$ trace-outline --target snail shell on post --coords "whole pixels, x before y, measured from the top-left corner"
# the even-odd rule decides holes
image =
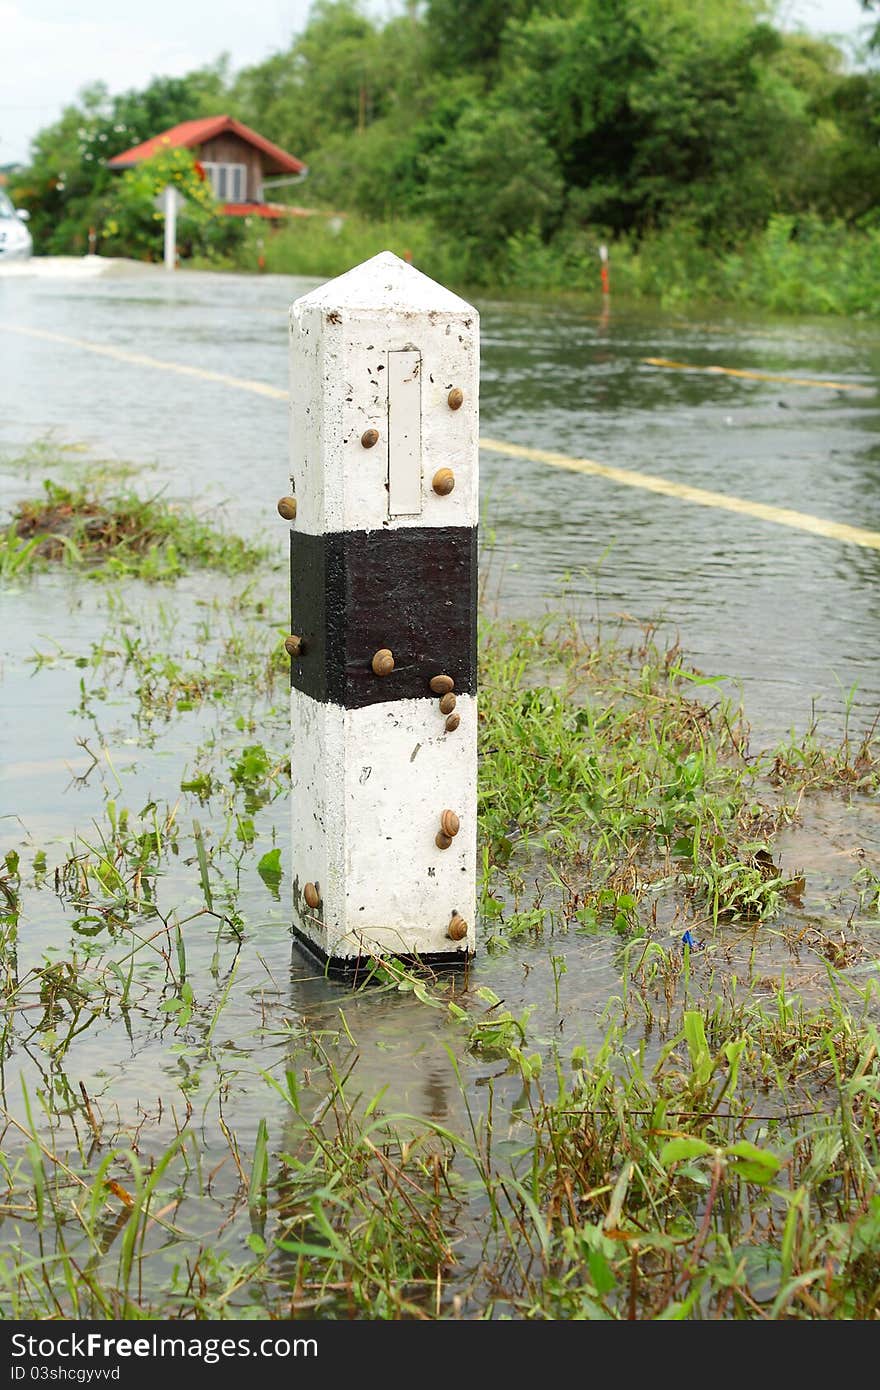
[[[292,634],[284,640],[284,647],[286,651],[290,656],[295,657],[300,656],[303,645],[302,637]]]
[[[378,431],[374,428],[369,428],[361,435],[361,444],[365,449],[373,447],[378,442],[379,436]]]
[[[371,665],[373,672],[378,676],[384,676],[390,673],[394,668],[394,660],[392,652],[388,649],[381,649],[373,656]]]
[[[452,843],[452,837],[440,830],[435,837],[435,843],[440,850],[449,849]]]
[[[321,899],[319,890],[316,884],[308,881],[304,886],[303,894],[306,902],[309,908],[315,909],[320,905]]]
[[[442,833],[449,837],[453,837],[458,833],[460,826],[460,821],[458,815],[450,809],[447,809],[442,812],[440,822]]]
[[[454,473],[448,468],[441,468],[434,475],[432,481],[432,488],[439,496],[446,496],[454,489],[455,483]]]
[[[456,941],[461,940],[467,935],[468,929],[468,923],[456,912],[454,912],[447,927],[447,937]]]
[[[445,725],[445,730],[448,732],[453,732],[459,727],[460,721],[460,717],[456,712],[448,716]]]
[[[297,514],[297,499],[293,496],[284,496],[277,502],[277,509],[281,517],[286,520],[291,521],[295,519]]]
[[[430,690],[436,695],[441,696],[453,690],[454,686],[454,682],[453,678],[446,674],[438,674],[431,679],[429,683]]]
[[[450,714],[454,709],[456,705],[456,696],[450,691],[443,695],[439,702],[439,710],[445,715]]]
[[[462,389],[457,387],[450,390],[447,400],[450,409],[455,410],[459,409],[463,402],[464,397]]]

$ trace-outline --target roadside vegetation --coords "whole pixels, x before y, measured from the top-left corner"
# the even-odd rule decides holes
[[[872,1320],[880,1316],[880,1072],[878,1066],[880,848],[873,839],[880,751],[874,728],[850,730],[829,746],[813,728],[775,748],[753,749],[745,711],[649,622],[581,623],[564,612],[517,624],[480,614],[480,954],[469,968],[436,972],[375,958],[358,987],[324,980],[290,948],[286,856],[289,757],[284,595],[268,557],[232,565],[193,600],[186,573],[204,557],[181,545],[170,588],[147,585],[133,558],[90,592],[92,623],[35,642],[26,660],[34,702],[64,690],[71,770],[45,787],[46,804],[0,819],[0,1047],[4,1242],[0,1258],[0,1316],[7,1318],[416,1318]],[[50,611],[79,610],[87,567],[22,566],[0,601],[11,625],[34,584]],[[66,535],[122,513],[108,480],[100,505],[64,464],[38,505],[66,509]],[[812,816],[849,837],[830,886],[798,854],[798,831]],[[414,1104],[412,1038],[433,1090]],[[23,726],[16,756],[34,757],[42,730]]]
[[[105,494],[88,483],[71,486],[46,479],[41,496],[19,501],[5,530],[0,532],[0,580],[23,576],[29,570],[57,562],[82,571],[92,578],[110,580],[131,577],[153,580],[173,580],[194,565],[235,573],[250,569],[265,556],[265,551],[198,519],[191,510],[172,505],[158,497],[144,499],[129,489]]]
[[[115,96],[94,85],[36,138],[30,164],[13,176],[12,193],[29,212],[40,253],[83,253],[94,226],[102,253],[161,258],[161,225],[152,203],[161,169],[119,178],[105,168],[108,157],[180,121],[228,111],[306,161],[309,173],[302,184],[270,191],[273,198],[319,211],[319,217],[294,219],[279,232],[262,225],[223,227],[196,196],[182,252],[199,263],[330,277],[378,249],[392,249],[449,286],[599,295],[599,246],[609,246],[612,293],[676,303],[712,298],[779,311],[878,315],[877,238],[880,227],[880,72],[875,65],[876,13],[866,4],[865,47],[847,54],[828,38],[787,30],[784,11],[756,0],[713,0],[698,7],[676,0],[424,0],[381,18],[354,0],[317,0],[288,49],[237,72],[226,57],[181,78],[155,78],[146,89]]]
[[[619,238],[612,243],[608,262],[610,291],[616,306],[650,301],[670,310],[721,302],[774,314],[837,314],[869,319],[880,311],[880,230],[869,226],[857,229],[808,215],[773,214],[764,229],[732,245],[704,242],[691,224],[677,222],[642,237]],[[483,290],[540,297],[549,295],[596,305],[601,291],[596,237],[586,233],[558,236],[548,243],[532,233],[509,238],[486,283],[488,261],[469,273],[469,284],[461,280],[461,260],[457,243],[438,234],[429,221],[412,217],[374,221],[357,214],[341,219],[320,214],[298,220],[268,237],[263,229],[249,229],[234,257],[219,261],[197,256],[192,264],[321,278],[331,278],[385,249],[409,260],[431,278],[476,297]]]

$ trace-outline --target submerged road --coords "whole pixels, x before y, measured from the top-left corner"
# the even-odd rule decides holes
[[[728,511],[801,530],[839,542],[880,549],[880,532],[830,520],[794,510],[696,487],[632,469],[623,469],[595,461],[481,437],[480,448],[497,454],[522,458],[552,467],[600,477],[622,486],[637,488],[690,503]],[[0,330],[58,343],[78,350],[95,353],[137,366],[166,371],[223,384],[229,388],[286,401],[289,393],[267,383],[241,378],[195,366],[172,362],[58,333],[0,322]],[[822,389],[869,389],[856,384],[800,379],[717,367],[693,368],[659,359],[643,359],[648,364],[785,382]]]
[[[761,742],[806,728],[815,717],[827,736],[869,725],[880,708],[880,330],[840,320],[802,321],[616,312],[596,318],[558,305],[477,303],[481,316],[481,585],[484,607],[502,614],[534,616],[564,605],[579,614],[625,624],[622,640],[638,640],[641,627],[682,643],[687,658],[745,700],[747,714]],[[0,277],[0,376],[5,394],[0,436],[0,509],[39,485],[11,460],[42,440],[48,459],[67,445],[135,467],[138,486],[209,507],[221,525],[285,544],[273,505],[287,485],[287,411],[272,408],[287,402],[287,309],[315,280],[185,272],[131,265],[83,278],[62,265],[51,275]]]

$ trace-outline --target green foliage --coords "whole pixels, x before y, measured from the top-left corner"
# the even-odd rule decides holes
[[[546,290],[598,287],[597,247],[611,244],[614,293],[651,295],[666,303],[717,298],[773,309],[874,314],[877,310],[875,229],[880,225],[880,71],[850,71],[842,50],[829,41],[785,31],[758,0],[495,0],[410,0],[384,20],[359,0],[316,0],[289,47],[233,75],[225,59],[180,78],[156,78],[143,90],[112,98],[102,86],[87,88],[35,141],[32,163],[15,178],[12,193],[29,211],[39,252],[84,251],[90,225],[98,229],[100,251],[159,257],[162,220],[151,203],[161,174],[185,181],[191,193],[179,220],[181,255],[203,262],[328,276],[387,246],[411,252],[418,267],[450,284]],[[182,120],[227,110],[306,161],[306,185],[280,188],[273,196],[334,213],[334,222],[297,223],[278,232],[212,216],[184,164],[112,175],[106,158]]]
[[[686,212],[695,219],[705,235],[728,235],[759,224],[773,209],[791,143],[809,138],[809,121],[793,86],[773,67],[785,41],[775,29],[755,22],[754,6],[745,2],[691,8],[678,3],[584,0],[568,14],[536,17],[509,31],[499,92],[510,107],[533,109],[560,162],[580,216],[618,231],[644,230]]]
[[[284,857],[289,792],[287,670],[275,660],[286,625],[276,573],[264,567],[242,579],[185,585],[169,596],[127,580],[103,590],[91,624],[44,621],[34,662],[32,736],[15,749],[19,782],[48,773],[45,721],[68,703],[73,671],[83,680],[76,727],[95,731],[75,742],[93,763],[62,796],[76,762],[6,818],[7,844],[0,856],[5,1241],[0,1256],[0,1301],[8,1317],[25,1320],[442,1320],[876,1320],[880,1309],[876,980],[872,933],[864,931],[862,972],[823,963],[812,909],[762,925],[702,917],[699,948],[682,949],[681,927],[712,907],[697,874],[725,864],[762,868],[767,895],[777,891],[769,853],[787,805],[806,819],[811,846],[821,806],[806,814],[811,786],[840,787],[846,821],[880,778],[876,730],[823,750],[816,742],[753,754],[746,727],[709,678],[628,620],[484,623],[480,647],[480,846],[485,852],[479,967],[445,971],[363,956],[358,982],[326,981],[311,962],[291,962]],[[847,894],[877,921],[878,877],[866,860]],[[193,820],[179,794],[183,756],[195,765],[182,785],[211,803]],[[857,939],[844,896],[822,916]],[[7,605],[13,625],[36,612],[32,591]],[[76,494],[54,491],[38,502],[60,518]],[[62,617],[86,595],[54,583]],[[515,958],[498,959],[492,941],[518,933]],[[789,961],[808,998],[791,994]],[[105,507],[91,538],[109,537]],[[145,502],[129,530],[150,523]]]
[[[193,566],[209,567],[232,575],[250,569],[264,556],[262,551],[236,535],[226,535],[201,522],[192,512],[155,498],[143,499],[130,491],[104,496],[85,486],[68,487],[47,479],[43,485],[43,496],[19,502],[6,532],[0,532],[0,580],[20,578],[38,568],[57,561],[83,572],[91,578],[110,581],[133,576],[150,581],[173,581]]]
[[[453,283],[461,272],[454,246],[436,235],[427,219],[410,218],[370,220],[360,215],[337,218],[320,215],[295,220],[268,235],[262,227],[249,229],[239,262],[246,267],[256,268],[258,255],[263,255],[267,272],[326,278],[343,273],[356,264],[384,250],[390,250],[402,258],[410,256],[419,269],[441,282]]]
[[[511,22],[526,19],[535,8],[547,9],[548,5],[540,0],[427,0],[425,19],[430,38],[432,58],[444,71],[454,71],[463,68],[491,69],[499,58],[506,28]]]
[[[497,249],[513,235],[546,232],[558,219],[562,207],[563,182],[553,153],[528,113],[499,106],[492,109],[474,105],[461,115],[449,141],[428,158],[424,206],[432,213],[438,226],[457,240],[466,265],[497,256]]]
[[[244,70],[234,86],[233,97],[247,114],[243,118],[280,144],[311,159],[311,152],[333,133],[362,131],[393,104],[396,85],[408,81],[406,72],[400,69],[400,56],[378,25],[364,15],[356,0],[318,0],[312,7],[305,28],[286,53],[277,54],[258,66]]]
[[[158,205],[165,187],[171,185],[185,200],[177,215],[177,243],[180,253],[189,259],[196,251],[203,255],[230,249],[233,242],[242,236],[242,228],[222,216],[210,185],[191,150],[169,146],[123,174],[103,202],[103,219],[100,230],[103,249],[107,254],[124,255],[147,259],[162,259],[165,215]]]
[[[245,810],[251,814],[282,790],[282,773],[290,768],[284,758],[273,758],[262,744],[252,744],[244,747],[239,756],[230,768],[231,782],[243,793]],[[280,851],[271,851],[261,859],[261,876],[265,877],[266,872],[275,877],[276,885],[280,874]]]
[[[622,294],[649,295],[669,307],[687,302],[721,300],[778,312],[817,314],[832,313],[873,317],[880,315],[880,219],[866,218],[860,226],[850,228],[841,221],[825,222],[814,215],[773,215],[763,230],[729,248],[705,246],[691,224],[677,223],[638,243],[624,240],[612,247],[614,284]]]
[[[282,875],[281,864],[281,850],[277,847],[264,854],[258,862],[257,869],[260,876],[277,898],[279,896],[278,891]]]
[[[31,211],[31,228],[39,254],[81,254],[89,250],[89,228],[98,228],[104,214],[102,200],[120,176],[106,168],[109,158],[182,121],[224,111],[227,85],[226,61],[221,59],[217,63],[194,71],[181,78],[155,77],[143,91],[130,90],[112,98],[105,84],[97,83],[82,90],[77,104],[67,105],[58,121],[40,131],[33,143],[31,163],[14,176],[10,189],[17,203]]]
[[[273,137],[308,150],[310,200],[381,223],[404,218],[412,227],[404,242],[422,269],[462,286],[497,285],[539,290],[597,286],[597,244],[611,241],[615,292],[653,295],[667,301],[720,297],[778,309],[873,312],[871,214],[880,182],[880,74],[846,72],[842,53],[833,44],[781,31],[764,21],[764,8],[748,0],[691,7],[682,0],[573,0],[553,6],[524,0],[431,0],[421,21],[414,10],[383,27],[350,4],[320,4],[289,53],[244,74],[235,86],[247,120],[277,122]],[[360,222],[354,236],[309,251],[318,229],[289,228],[268,250],[267,265],[319,274],[343,271],[371,236]],[[824,272],[855,219],[862,227],[844,238],[849,275]],[[332,101],[324,99],[325,84],[335,72],[343,75]],[[795,237],[780,237],[780,218],[797,219]],[[353,45],[360,45],[360,86],[354,81]],[[831,222],[826,235],[815,214]]]

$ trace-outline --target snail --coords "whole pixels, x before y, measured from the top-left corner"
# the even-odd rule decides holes
[[[389,674],[394,668],[394,660],[392,652],[388,649],[381,649],[375,653],[372,659],[372,669],[375,674],[379,676],[384,676]]]
[[[300,636],[292,634],[285,639],[284,644],[285,651],[291,656],[296,657],[300,655],[303,647],[303,642]]]
[[[445,715],[451,714],[456,705],[456,696],[450,691],[443,695],[439,702],[439,708],[441,713]]]
[[[468,929],[468,923],[454,910],[447,928],[446,936],[455,941],[461,940],[467,935]]]
[[[452,838],[441,830],[437,832],[435,839],[435,843],[439,849],[444,850],[449,848],[452,843]]]
[[[455,410],[459,409],[463,402],[464,397],[462,389],[457,387],[450,390],[447,400],[450,409]]]
[[[432,481],[432,488],[439,496],[446,496],[454,489],[455,483],[454,473],[448,468],[441,468],[434,475]]]
[[[369,428],[361,435],[361,444],[366,449],[373,447],[378,442],[379,436],[379,432],[374,428]]]
[[[450,809],[447,809],[442,812],[440,820],[441,832],[448,837],[453,837],[458,833],[460,826],[460,821],[458,815]]]
[[[277,509],[281,517],[286,520],[291,521],[295,519],[297,514],[297,499],[293,496],[284,496],[277,502]]]
[[[454,684],[453,678],[446,674],[438,674],[431,679],[429,683],[430,690],[435,694],[441,696],[453,690]]]
[[[453,732],[459,727],[460,721],[460,716],[456,713],[452,713],[446,718],[445,727],[446,732]]]
[[[304,886],[303,894],[306,902],[309,908],[315,909],[320,905],[321,901],[320,893],[317,885],[311,882],[307,882]]]

